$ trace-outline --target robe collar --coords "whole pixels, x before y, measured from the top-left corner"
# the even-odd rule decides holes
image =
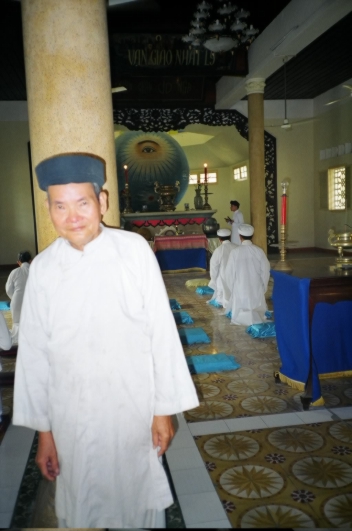
[[[65,245],[65,254],[63,258],[63,263],[64,267],[69,267],[73,265],[79,261],[83,257],[89,255],[97,251],[101,244],[104,240],[106,236],[105,232],[105,228],[103,224],[100,224],[101,233],[94,239],[86,245],[84,247],[83,251],[76,249],[71,245],[67,239],[62,238]]]
[[[252,241],[250,240],[243,240],[241,244],[242,245],[253,245]]]

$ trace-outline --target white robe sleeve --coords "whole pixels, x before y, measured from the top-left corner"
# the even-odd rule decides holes
[[[264,288],[264,293],[267,291],[269,279],[270,279],[270,263],[263,250],[263,256],[261,262],[261,271],[260,273],[262,280]]]
[[[239,225],[244,223],[244,219],[243,215],[241,211],[238,211],[237,214],[237,218],[236,223]]]
[[[13,277],[17,270],[13,270],[10,274],[5,285],[5,290],[8,297],[11,298],[13,297],[15,287]]]
[[[6,323],[5,319],[2,313],[0,311],[0,348],[4,350],[8,350],[11,348],[12,344],[11,335]],[[0,371],[1,369],[1,363],[0,365]]]
[[[14,394],[14,403],[13,424],[25,426],[40,431],[50,431],[51,429],[48,412],[48,392],[49,362],[46,348],[48,339],[47,326],[47,304],[44,292],[41,288],[40,283],[37,278],[39,276],[35,259],[30,271],[23,301],[19,339],[19,345],[16,364]]]
[[[220,255],[219,251],[220,247],[218,247],[213,253],[210,259],[210,281],[208,284],[209,287],[215,290],[216,288],[216,281],[218,277],[220,269]]]
[[[149,327],[150,331],[154,370],[155,401],[154,410],[154,415],[170,415],[197,407],[199,403],[194,385],[187,364],[179,336],[174,317],[171,310],[169,300],[157,260],[146,242],[146,252],[141,256],[144,285],[144,306],[147,313]]]

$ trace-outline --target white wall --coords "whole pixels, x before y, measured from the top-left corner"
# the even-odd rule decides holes
[[[280,126],[269,130],[277,139],[277,176],[278,188],[277,192],[278,206],[278,226],[280,226],[281,207],[282,181],[289,180],[290,184],[287,193],[287,231],[288,247],[297,248],[314,247],[314,212],[313,208],[314,184],[314,160],[313,156],[314,138],[314,122],[306,122],[301,124],[293,124],[290,131],[283,130]]]

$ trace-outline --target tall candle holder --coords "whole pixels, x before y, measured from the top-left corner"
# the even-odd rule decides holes
[[[208,193],[208,185],[206,182],[204,185],[204,199],[205,201],[203,205],[203,210],[212,210],[212,208],[208,202],[208,195],[211,195],[211,193]]]
[[[131,195],[129,189],[129,184],[127,183],[125,183],[125,191],[124,195],[125,207],[123,211],[123,213],[127,214],[128,213],[133,213],[134,211],[131,206]]]
[[[287,196],[286,192],[289,184],[288,180],[281,183],[283,193],[281,197],[281,215],[280,238],[280,242],[279,246],[280,252],[280,261],[272,268],[275,270],[289,273],[293,270],[290,264],[286,259],[286,232],[287,200]]]
[[[203,209],[206,210],[210,210],[212,209],[209,203],[208,202],[208,195],[210,195],[208,192],[208,188],[207,169],[207,163],[205,163],[204,166],[204,197],[205,201],[203,205]]]

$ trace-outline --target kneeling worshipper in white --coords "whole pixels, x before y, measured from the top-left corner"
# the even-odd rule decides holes
[[[214,250],[210,260],[210,281],[208,285],[210,287],[214,290],[212,298],[207,302],[211,304],[213,300],[215,301],[225,308],[230,298],[231,292],[225,281],[225,271],[229,256],[231,251],[238,247],[236,244],[231,243],[231,230],[227,229],[219,229],[217,232],[221,245]]]
[[[189,371],[158,263],[147,241],[140,235],[123,230],[106,227],[100,222],[107,209],[107,195],[102,189],[105,178],[105,161],[96,155],[78,153],[57,155],[41,162],[36,168],[39,187],[47,193],[47,205],[52,223],[59,237],[32,261],[23,303],[15,376],[13,424],[29,427],[39,432],[36,462],[45,479],[56,482],[55,509],[59,527],[82,528],[165,528],[165,510],[174,501],[161,459],[175,434],[171,415],[197,407],[199,402]]]
[[[11,271],[5,286],[6,293],[11,300],[10,306],[12,317],[12,328],[11,330],[12,344],[17,345],[18,341],[19,326],[21,311],[25,288],[28,277],[31,258],[31,254],[27,251],[19,252],[17,263],[19,267]]]
[[[255,229],[250,224],[241,224],[238,229],[241,242],[239,246],[230,253],[225,273],[225,279],[231,291],[231,297],[226,307],[226,313],[231,312],[231,323],[239,325],[249,326],[260,323],[265,322],[265,312],[268,310],[265,297],[270,276],[270,264],[263,250],[259,247],[253,244],[251,240]]]
[[[8,350],[11,348],[12,344],[11,336],[4,317],[2,313],[0,311],[0,350]],[[0,390],[0,423],[2,419],[3,409],[2,404],[1,387]],[[1,359],[0,362],[0,373],[2,370]],[[1,356],[1,351],[0,354]]]

